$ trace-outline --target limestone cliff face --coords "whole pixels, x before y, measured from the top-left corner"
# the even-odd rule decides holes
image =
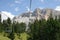
[[[15,20],[19,22],[21,21],[22,22],[21,20],[23,20],[23,22],[29,22],[30,20],[34,21],[36,19],[41,20],[42,19],[46,19],[46,21],[49,17],[51,13],[52,15],[52,16],[55,20],[56,15],[58,19],[60,15],[60,11],[58,11],[51,9],[48,8],[44,9],[37,8],[32,12],[28,12],[22,13],[23,14],[16,16],[18,17],[14,17],[14,21]],[[30,18],[30,13],[32,14]]]

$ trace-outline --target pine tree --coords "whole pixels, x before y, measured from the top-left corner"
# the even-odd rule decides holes
[[[1,22],[1,13],[0,15],[0,24]]]
[[[2,32],[2,28],[1,17],[1,13],[0,15],[0,32]]]
[[[10,18],[8,18],[7,20],[8,28],[7,26],[8,30],[7,30],[9,35],[7,37],[11,39],[12,40],[14,40],[15,36],[14,35],[14,27],[12,23],[11,22]]]

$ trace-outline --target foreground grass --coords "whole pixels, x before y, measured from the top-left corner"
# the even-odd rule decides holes
[[[15,34],[15,40],[26,40],[30,37],[27,33],[23,32],[25,33],[21,33],[20,36],[19,36]]]
[[[11,40],[9,38],[5,36],[1,33],[0,34],[0,40]]]
[[[15,35],[15,39],[13,40],[26,40],[30,37],[27,33],[23,32],[25,33],[21,33],[20,36],[16,34]],[[0,40],[11,40],[7,37],[3,35],[5,34],[0,33]]]

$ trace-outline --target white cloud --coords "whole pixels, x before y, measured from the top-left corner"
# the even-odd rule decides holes
[[[60,6],[56,6],[55,10],[60,11]]]
[[[10,19],[13,19],[14,15],[12,13],[5,11],[1,11],[2,20],[6,20],[9,16]]]
[[[15,0],[15,3],[20,4],[21,4],[22,1],[20,0]]]
[[[39,0],[43,3],[44,3],[44,0]]]
[[[19,7],[16,7],[15,10],[16,12],[19,11]]]
[[[26,7],[27,11],[30,11],[30,8],[28,6]]]
[[[19,1],[15,1],[15,3],[19,3],[20,5],[20,2]]]
[[[44,2],[44,0],[41,0],[41,2]]]

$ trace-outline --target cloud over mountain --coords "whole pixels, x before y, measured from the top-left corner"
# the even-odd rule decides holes
[[[60,11],[60,6],[56,6],[55,10]]]
[[[4,20],[5,20],[9,17],[11,19],[13,19],[14,15],[12,13],[5,11],[1,11],[0,13],[3,21]]]

